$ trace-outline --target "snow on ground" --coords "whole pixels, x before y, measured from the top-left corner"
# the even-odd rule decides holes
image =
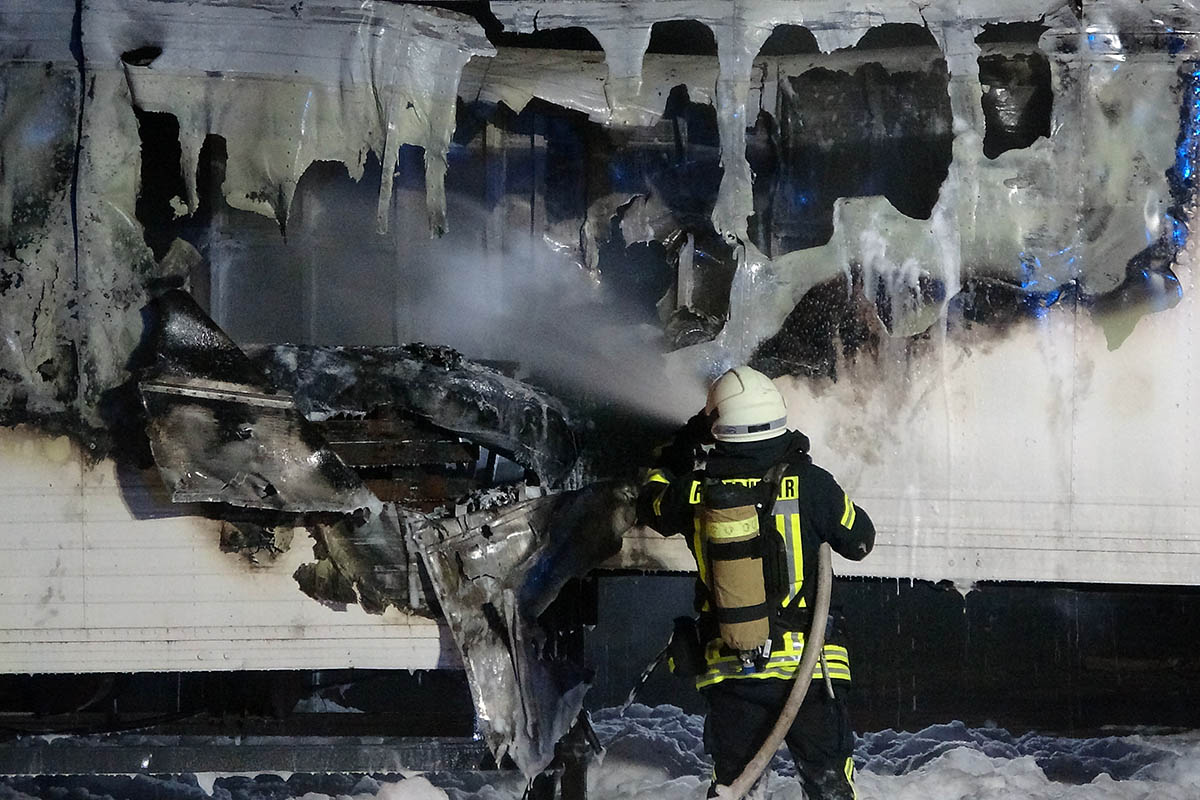
[[[970,729],[958,722],[932,726],[916,733],[882,731],[861,736],[856,751],[860,800],[1196,800],[1200,797],[1200,732],[1166,735],[1146,734],[1077,739],[1031,734],[1014,736],[999,728]],[[49,800],[175,800],[345,800],[520,800],[525,784],[514,773],[437,774],[420,776],[303,775],[152,778],[147,776],[9,778],[0,780],[0,800],[21,800],[33,797]],[[598,712],[592,720],[607,752],[589,771],[589,797],[595,800],[700,800],[705,795],[709,765],[701,749],[702,717],[685,714],[675,707],[634,705],[622,717],[615,709]],[[789,760],[777,757],[766,787],[767,800],[803,800]]]

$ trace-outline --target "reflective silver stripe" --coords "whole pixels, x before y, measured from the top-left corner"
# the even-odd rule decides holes
[[[770,421],[764,428],[762,423],[754,425],[727,425],[717,424],[713,426],[713,431],[714,435],[718,434],[725,435],[731,435],[750,434],[752,426],[756,432],[766,432],[786,427],[787,418],[785,417]]]
[[[779,515],[776,520],[783,520],[783,529],[781,533],[784,538],[784,559],[787,563],[788,575],[788,586],[781,605],[787,607],[799,593],[797,589],[798,577],[796,573],[796,560],[794,556],[793,549],[796,538],[797,531],[793,530],[794,522],[798,522],[798,515],[793,513]]]
[[[799,503],[798,499],[792,499],[784,500],[780,499],[776,501],[773,511],[778,515],[799,514]]]
[[[720,662],[709,666],[705,673],[697,678],[695,685],[699,688],[730,679],[790,678],[795,675],[801,659],[797,656],[772,657],[762,669],[749,673],[742,672],[741,663],[736,659],[724,659]],[[839,664],[828,664],[828,672],[830,679],[851,680],[849,665]],[[824,679],[825,675],[819,663],[814,666],[813,678],[819,680]]]
[[[697,677],[696,686],[700,688],[729,679],[792,678],[802,658],[804,633],[796,631],[789,631],[784,634],[781,648],[773,650],[763,669],[752,673],[743,673],[740,660],[735,655],[720,655],[722,643],[719,638],[711,640],[706,646],[705,655],[707,666],[705,673]],[[827,644],[822,648],[826,661],[826,668],[831,679],[851,680],[849,657],[845,647],[834,644]],[[814,667],[813,677],[819,680],[825,677],[819,661]]]
[[[776,529],[784,541],[784,559],[787,563],[788,575],[788,582],[785,593],[780,605],[785,607],[789,605],[799,593],[797,589],[798,575],[794,547],[798,538],[796,528],[799,524],[799,499],[789,499],[787,500],[777,500],[774,507],[776,518]]]

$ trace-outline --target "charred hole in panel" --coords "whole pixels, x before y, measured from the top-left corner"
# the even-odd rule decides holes
[[[207,229],[218,209],[225,207],[223,188],[226,175],[228,156],[227,144],[225,138],[217,134],[207,134],[199,152],[196,179],[196,187],[198,198],[198,207],[189,220],[191,227],[203,230]],[[199,236],[192,236],[193,244],[198,241]]]
[[[773,201],[778,189],[780,174],[780,146],[779,127],[774,109],[761,108],[752,128],[747,131],[746,146],[746,158],[752,173],[753,214],[747,220],[749,238],[763,254],[772,255]],[[798,57],[819,57],[820,49],[815,37],[807,28],[798,25],[782,24],[775,27],[759,50],[758,58],[787,59]]]
[[[191,215],[179,221],[179,236],[198,250],[204,260],[190,271],[188,286],[193,297],[207,313],[212,314],[212,269],[209,257],[209,236],[215,219],[228,210],[223,193],[228,158],[226,141],[221,135],[207,134],[198,155],[196,179],[197,207]]]
[[[667,161],[659,177],[660,189],[667,205],[676,216],[708,220],[715,205],[723,171],[720,162],[720,144],[716,110],[711,104],[692,102],[686,85],[681,84],[672,88],[664,108],[663,120],[669,121],[674,140],[673,158]]]
[[[983,151],[987,158],[992,159],[1009,150],[1025,148],[1033,144],[1039,137],[1050,137],[1053,97],[1048,57],[1038,49],[1038,40],[1047,27],[1036,22],[984,25],[984,31],[975,39],[981,51],[978,61],[980,82],[982,86],[981,102],[985,124]]]
[[[715,109],[710,104],[691,102],[686,85],[680,84],[670,91],[661,120],[653,126],[614,129],[593,123],[587,123],[590,173],[587,191],[590,200],[612,194],[625,197],[652,196],[662,213],[677,221],[702,221],[709,217],[715,204],[721,177],[719,138]]]
[[[363,178],[355,182],[342,162],[316,161],[310,164],[298,181],[289,216],[288,235],[282,236],[276,224],[261,215],[221,205],[214,224],[212,247],[220,249],[213,261],[212,317],[235,341],[358,344],[392,344],[392,327],[389,311],[378,301],[392,296],[387,289],[396,284],[395,253],[389,240],[374,233],[374,218],[381,166],[372,154],[365,161]],[[406,208],[410,183],[423,180],[422,152],[406,146],[401,150],[393,205]],[[214,184],[222,175],[215,168],[211,173]],[[354,251],[354,259],[346,260],[343,253]]]
[[[714,33],[708,26],[696,20],[668,20],[655,23],[652,27],[649,45],[647,49],[647,53],[704,56],[717,56],[718,50]]]
[[[120,57],[122,62],[129,66],[138,67],[149,67],[161,55],[163,51],[161,47],[156,45],[143,45],[123,52]]]
[[[156,260],[163,258],[177,234],[178,218],[186,215],[185,200],[187,192],[181,165],[181,151],[178,120],[173,114],[147,111],[135,106],[133,110],[138,124],[138,132],[141,144],[141,163],[139,177],[139,188],[134,211],[143,228],[146,243],[151,249]]]
[[[611,219],[607,239],[600,244],[599,260],[602,279],[622,301],[633,301],[640,321],[657,323],[663,328],[668,348],[675,349],[713,339],[728,317],[729,293],[736,265],[731,248],[714,229],[711,221],[722,174],[716,110],[710,104],[692,102],[686,85],[677,85],[670,91],[661,121],[653,127],[622,131],[598,129],[599,147],[590,155],[603,166],[602,180],[588,189],[629,198]]]
[[[521,33],[499,30],[488,30],[488,38],[495,46],[531,49],[547,49],[586,52],[603,51],[600,43],[590,31],[583,27],[567,27],[565,28],[543,29],[528,33]]]
[[[779,127],[774,117],[764,109],[758,113],[753,127],[746,132],[746,159],[751,168],[753,213],[747,218],[747,233],[752,243],[767,256],[773,255],[771,232],[773,228],[773,200],[777,192],[780,173],[780,150]]]
[[[777,56],[816,55],[820,53],[820,47],[815,37],[808,28],[799,25],[789,24],[781,24],[776,26],[761,47],[759,51],[759,56]]]
[[[627,243],[622,235],[619,219],[615,216],[611,222],[608,239],[599,247],[599,269],[608,290],[627,297],[631,303],[638,323],[652,322],[655,312],[655,303],[666,294],[672,279],[669,254],[664,244],[656,240]]]
[[[887,24],[868,31],[856,46],[827,58],[818,57],[794,63],[800,74],[781,73],[777,106],[779,175],[769,197],[769,254],[774,256],[827,243],[833,234],[833,205],[838,197],[885,196],[899,212],[916,219],[929,219],[951,162],[953,134],[946,62],[931,34],[921,26]]]
[[[529,195],[531,205],[544,206],[545,222],[551,225],[566,220],[581,219],[586,212],[587,174],[580,167],[588,162],[588,119],[585,113],[563,108],[535,97],[516,115],[502,107],[490,120],[510,137],[523,137],[525,146],[516,152],[511,147],[506,156],[508,169],[505,178],[510,192]],[[539,222],[531,217],[531,225]]]

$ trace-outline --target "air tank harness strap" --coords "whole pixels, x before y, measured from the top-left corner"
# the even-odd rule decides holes
[[[756,504],[758,528],[760,536],[756,538],[759,549],[759,558],[762,557],[761,532],[774,530],[773,514],[781,482],[789,464],[785,461],[774,465],[766,472],[758,488],[763,492],[761,501]],[[743,672],[757,672],[765,669],[770,659],[772,651],[772,639],[770,634],[752,661],[748,661],[743,653]],[[768,618],[768,631],[770,631],[770,622]]]
[[[782,479],[789,465],[787,461],[774,464],[764,475],[758,487],[762,493],[762,500],[756,504],[758,526],[759,532],[774,530],[773,513]],[[772,639],[770,634],[751,663],[743,655],[744,672],[759,672],[766,668],[772,654]],[[761,534],[757,542],[760,549],[759,557],[761,558]],[[772,621],[768,618],[768,632]]]
[[[760,520],[769,521],[772,517],[782,479],[789,465],[787,462],[780,462],[772,467],[764,476],[761,486],[765,491],[764,499],[759,508]],[[765,530],[771,530],[774,526],[767,526]]]

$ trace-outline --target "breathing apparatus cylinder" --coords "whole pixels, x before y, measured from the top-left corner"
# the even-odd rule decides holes
[[[741,655],[744,669],[753,671],[755,655],[763,656],[769,649],[769,627],[763,567],[763,539],[760,530],[757,493],[743,486],[711,480],[705,483],[701,525],[711,566],[710,586],[722,640]],[[716,442],[738,443],[759,442],[786,434],[787,415],[785,401],[768,376],[747,366],[739,366],[727,371],[711,385],[705,407]]]
[[[705,487],[704,505],[701,511],[701,530],[705,539],[710,571],[710,587],[720,634],[726,645],[740,653],[760,651],[768,641],[769,631],[758,510],[754,504],[745,505],[737,495],[746,491],[744,487],[731,486],[708,480]]]

